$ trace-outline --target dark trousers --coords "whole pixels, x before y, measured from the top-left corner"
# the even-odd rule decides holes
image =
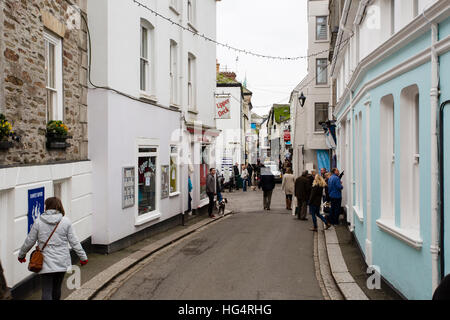
[[[326,220],[320,213],[320,207],[314,205],[310,205],[310,213],[311,213],[314,226],[314,228],[318,229],[317,228],[317,217],[319,217],[326,225],[328,224]]]
[[[307,201],[305,201],[299,200],[297,197],[297,203],[299,210],[298,215],[298,219],[302,220],[306,220],[307,218],[307,210],[308,204],[307,206]]]
[[[263,191],[263,199],[264,209],[270,209],[271,201],[273,190],[269,190],[271,191]]]
[[[214,193],[207,193],[209,199],[208,212],[209,216],[212,216],[213,215],[213,211],[215,203],[214,197]]]
[[[42,300],[60,300],[61,296],[61,289],[64,277],[66,272],[60,272],[58,273],[54,273],[42,274],[41,276],[42,296]]]
[[[192,210],[192,198],[189,192],[188,195],[188,212],[191,212]]]
[[[342,198],[330,198],[331,204],[330,219],[330,223],[334,225],[338,225],[339,223],[339,218],[341,211]]]

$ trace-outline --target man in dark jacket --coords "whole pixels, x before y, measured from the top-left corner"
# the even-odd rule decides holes
[[[239,190],[239,180],[240,174],[239,167],[238,163],[236,163],[233,168],[234,176],[234,180],[236,188],[236,190]]]
[[[308,177],[308,171],[304,171],[301,177],[297,178],[295,184],[295,195],[297,199],[298,209],[299,210],[298,215],[298,219],[303,220],[307,220],[306,215],[307,217],[307,207],[311,192],[312,186]]]
[[[0,300],[10,300],[11,298],[10,292],[7,286],[2,266],[0,261]]]
[[[217,185],[216,170],[213,168],[211,168],[209,173],[207,177],[206,186],[206,190],[209,200],[208,213],[210,218],[216,218],[213,214],[213,210],[215,202],[214,198],[217,193]]]
[[[252,185],[252,179],[253,169],[253,165],[249,164],[247,167],[248,175],[248,186],[251,187]]]
[[[271,201],[273,190],[275,187],[275,179],[270,169],[262,165],[261,170],[261,176],[260,183],[259,183],[263,191],[263,200],[264,210],[270,210]]]

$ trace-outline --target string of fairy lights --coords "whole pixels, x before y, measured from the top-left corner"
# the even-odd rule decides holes
[[[310,58],[311,57],[317,56],[330,51],[330,49],[319,51],[308,55],[289,57],[266,55],[253,52],[249,50],[242,49],[231,46],[225,43],[222,43],[205,35],[206,34],[201,34],[189,27],[181,25],[182,24],[167,17],[137,0],[132,0],[136,5],[143,8],[147,10],[156,16],[180,28],[185,31],[189,32],[195,36],[202,38],[206,41],[212,42],[218,46],[243,54],[252,56],[260,58],[276,60],[287,61],[293,61]]]

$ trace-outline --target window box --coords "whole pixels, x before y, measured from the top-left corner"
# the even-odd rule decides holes
[[[1,140],[0,143],[0,151],[6,151],[13,146],[13,143],[10,141],[5,140]]]
[[[72,145],[66,142],[67,139],[71,139],[73,137],[65,135],[60,135],[49,133],[47,133],[46,138],[47,136],[47,141],[46,143],[47,149],[54,150],[64,150]]]

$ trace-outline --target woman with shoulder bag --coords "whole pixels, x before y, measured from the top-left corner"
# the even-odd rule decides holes
[[[325,218],[320,214],[320,208],[322,201],[323,190],[327,185],[325,181],[318,173],[315,177],[312,187],[312,189],[309,201],[311,213],[313,221],[314,227],[309,230],[316,232],[318,230],[317,221],[317,216],[323,221],[326,226],[325,230],[331,228],[331,224],[327,222]]]
[[[39,272],[35,271],[41,275],[42,285],[42,300],[60,300],[61,296],[61,289],[64,276],[71,264],[71,257],[69,249],[69,244],[79,257],[82,266],[87,264],[88,260],[87,256],[75,234],[70,220],[66,217],[62,203],[57,197],[49,198],[45,201],[45,211],[35,222],[22,247],[19,252],[18,259],[21,264],[26,262],[25,257],[29,250],[37,243],[38,247],[37,251],[41,252],[43,256],[42,268]]]

